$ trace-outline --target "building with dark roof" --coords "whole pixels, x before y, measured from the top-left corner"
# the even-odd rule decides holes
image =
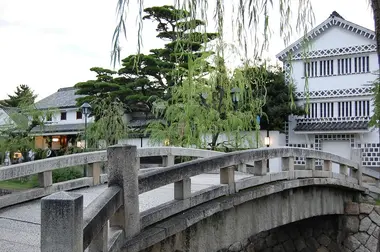
[[[70,145],[78,145],[83,146],[85,142],[77,142],[78,135],[84,131],[85,127],[85,118],[77,104],[76,99],[84,95],[75,95],[76,89],[73,87],[59,88],[58,91],[39,101],[34,104],[37,109],[42,110],[51,111],[46,113],[45,121],[43,126],[36,126],[31,130],[31,134],[35,136],[36,142],[36,148],[41,148],[43,149],[48,147],[52,149],[58,149]],[[93,122],[93,117],[88,118],[88,123]]]
[[[376,47],[375,32],[346,20],[335,10],[327,19],[310,31],[303,37],[291,44],[276,56],[283,63],[286,81],[295,85],[298,91],[303,90],[307,84],[308,92],[299,92],[295,95],[304,105],[308,100],[307,113],[304,117],[290,117],[286,134],[286,142],[287,146],[311,148],[329,152],[351,159],[351,148],[361,148],[363,152],[363,165],[367,167],[380,167],[380,146],[378,130],[369,127],[369,122],[373,112],[372,93],[369,84],[377,77],[372,73],[378,70]],[[295,164],[304,165],[306,160],[302,159],[295,160]]]

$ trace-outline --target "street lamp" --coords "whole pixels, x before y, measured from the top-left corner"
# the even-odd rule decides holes
[[[269,145],[270,147],[270,141],[269,130],[267,130],[267,135],[264,139],[264,143],[268,149]],[[269,157],[267,160],[267,165],[266,163],[267,167],[267,172],[269,172]]]
[[[240,88],[236,87],[232,88],[231,91],[232,101],[234,105],[234,109],[236,110],[237,109],[237,105],[239,101],[239,98]]]
[[[270,143],[270,138],[268,135],[267,138],[266,136],[264,140],[266,147],[269,147]]]
[[[85,151],[87,148],[87,118],[90,113],[91,107],[91,105],[86,102],[81,106],[82,112],[82,113],[85,117]]]

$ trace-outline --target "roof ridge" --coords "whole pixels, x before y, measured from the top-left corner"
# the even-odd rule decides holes
[[[344,20],[345,20],[339,13],[334,10],[330,15],[329,18],[339,17],[340,18]]]
[[[74,90],[76,89],[74,86],[72,87],[67,87],[59,88],[57,92],[65,91]]]
[[[364,31],[366,34],[361,34],[359,35],[364,36],[370,39],[375,40],[375,32],[367,28],[344,19],[340,14],[335,11],[328,18],[313,28],[306,34],[302,36],[294,42],[289,45],[275,56],[282,61],[288,55],[289,51],[294,52],[299,49],[302,44],[306,41],[311,40],[317,37],[327,29],[333,26],[337,26],[341,27],[340,23],[342,24],[353,27],[360,30]],[[371,34],[371,36],[367,37],[367,34]],[[342,28],[345,29],[349,28]]]

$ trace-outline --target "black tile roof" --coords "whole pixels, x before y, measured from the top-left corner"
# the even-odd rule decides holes
[[[31,131],[31,133],[46,133],[65,132],[74,132],[83,131],[85,127],[85,124],[83,123],[79,123],[81,124],[58,124],[52,125],[38,126],[34,127]]]
[[[75,92],[78,90],[73,87],[68,87],[66,88],[62,88],[60,89],[55,93],[35,103],[35,105],[37,109],[47,109],[62,108],[77,107],[76,104],[76,99],[80,97],[83,97],[85,95],[75,95]]]
[[[352,122],[329,122],[307,123],[299,123],[294,129],[294,131],[302,132],[303,131],[337,131],[358,130],[368,130],[369,125],[369,121],[354,121]]]
[[[128,126],[134,128],[136,128],[148,126],[149,123],[155,121],[159,121],[163,122],[165,121],[153,118],[146,118],[148,119],[142,118],[133,118],[132,120],[128,122]]]

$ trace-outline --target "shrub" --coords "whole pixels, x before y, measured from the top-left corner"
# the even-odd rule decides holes
[[[52,175],[53,177],[53,183],[61,182],[75,179],[83,177],[83,167],[72,167],[70,168],[65,168],[57,170],[54,170]]]

